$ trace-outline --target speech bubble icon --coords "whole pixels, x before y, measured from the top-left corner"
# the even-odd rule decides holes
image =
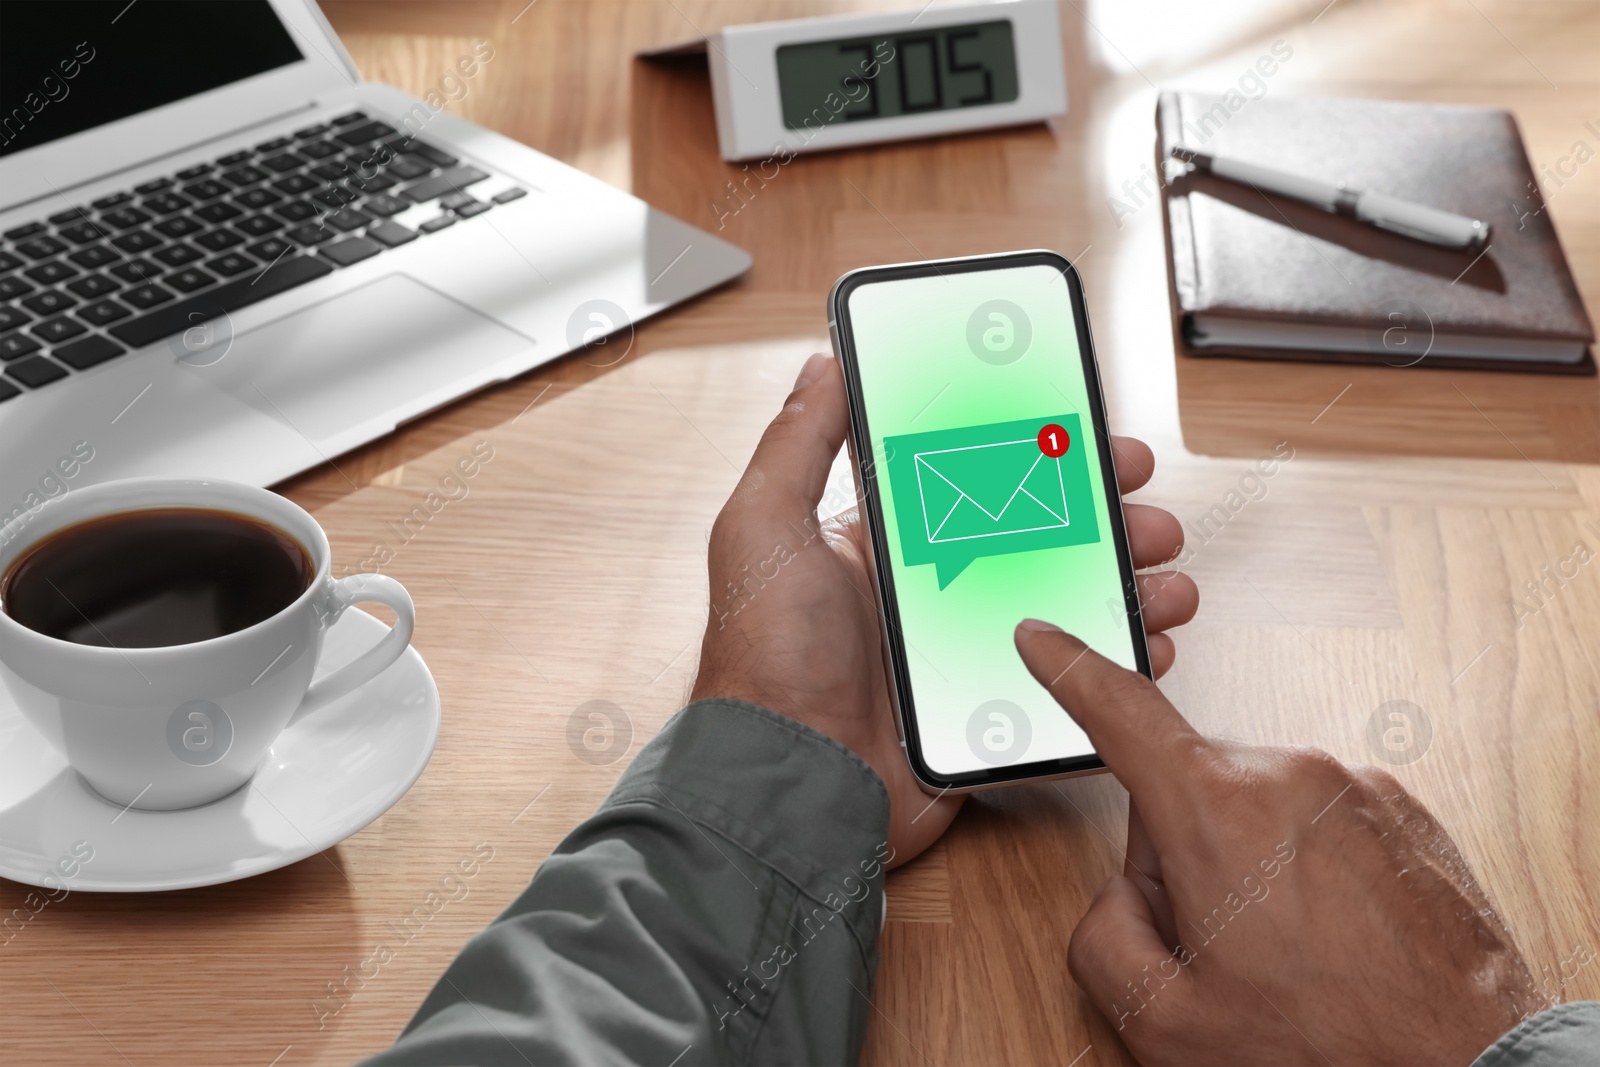
[[[883,440],[904,565],[908,567],[933,564],[941,591],[978,558],[1098,542],[1100,535],[1090,478],[1086,441],[1077,414],[1053,414],[1036,418],[894,436]],[[1053,439],[1046,431],[1063,431]]]

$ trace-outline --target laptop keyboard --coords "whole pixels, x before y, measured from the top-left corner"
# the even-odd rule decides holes
[[[4,232],[0,249],[0,402],[47,386],[223,313],[244,307],[408,243],[526,195],[521,187],[510,187],[485,201],[468,191],[491,174],[359,111],[202,163]],[[413,228],[393,220],[421,204],[438,210]]]

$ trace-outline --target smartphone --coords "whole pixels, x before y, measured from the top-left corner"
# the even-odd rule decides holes
[[[850,448],[860,506],[869,530],[884,643],[901,736],[911,766],[925,790],[975,791],[1024,780],[1076,776],[1105,770],[1084,733],[1027,671],[1012,642],[1015,624],[1031,616],[1058,624],[1110,659],[1151,676],[1148,655],[1081,281],[1070,261],[1052,251],[1022,252],[859,269],[840,277],[828,298],[832,339],[847,382],[851,423]]]

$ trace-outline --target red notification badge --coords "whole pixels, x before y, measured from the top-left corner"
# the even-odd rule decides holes
[[[1040,449],[1043,454],[1052,458],[1058,458],[1067,452],[1070,444],[1070,439],[1066,430],[1058,424],[1051,423],[1044,426],[1039,432],[1037,440]]]

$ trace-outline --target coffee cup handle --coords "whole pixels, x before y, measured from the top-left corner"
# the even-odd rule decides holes
[[[331,581],[325,594],[322,607],[325,625],[330,626],[353,604],[365,602],[382,603],[397,613],[396,623],[383,638],[353,661],[313,684],[288,722],[291,725],[366,683],[397,660],[408,647],[414,629],[415,611],[412,599],[402,584],[386,575],[368,573],[355,575]]]

